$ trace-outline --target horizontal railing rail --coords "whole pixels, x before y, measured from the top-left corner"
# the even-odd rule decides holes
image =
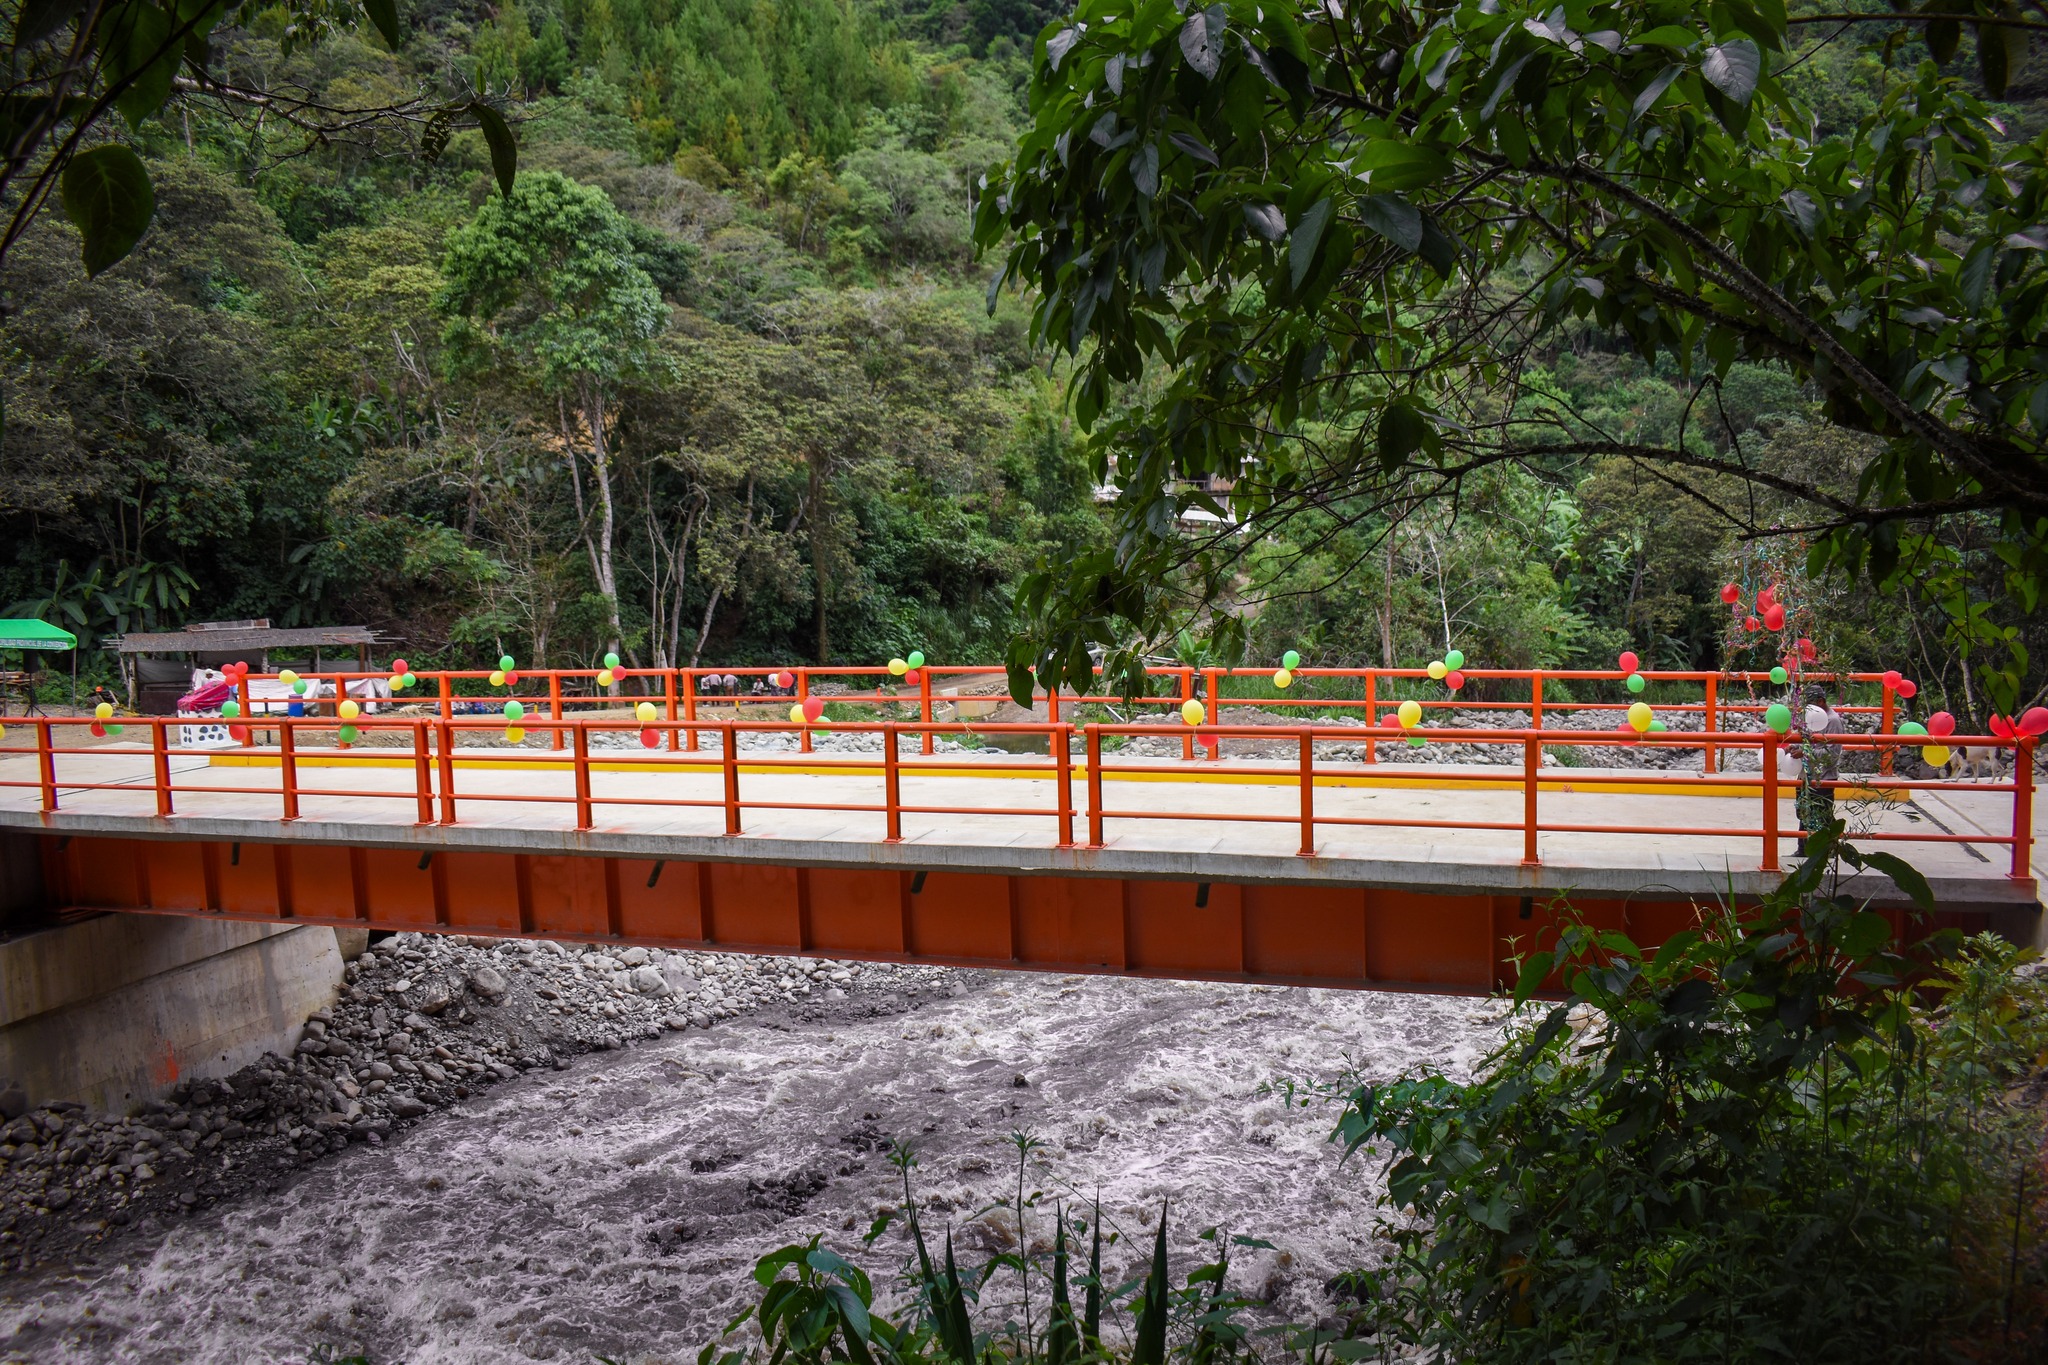
[[[1925,735],[1837,734],[1804,741],[1770,731],[1596,731],[1419,726],[1197,724],[1180,727],[1190,742],[1257,741],[1293,748],[1292,762],[1234,760],[1230,774],[1297,790],[1299,811],[1147,808],[1105,800],[1105,779],[1161,775],[1162,767],[1119,754],[1120,743],[1162,735],[1160,726],[1132,723],[840,720],[828,725],[696,716],[645,724],[638,718],[526,716],[518,724],[550,739],[550,749],[489,746],[503,717],[363,713],[351,721],[362,743],[338,744],[338,719],[322,716],[270,716],[254,722],[276,737],[254,757],[278,765],[274,787],[210,778],[220,747],[174,743],[182,717],[123,718],[144,737],[118,744],[74,742],[93,718],[41,716],[17,726],[33,738],[0,740],[0,756],[33,757],[31,776],[0,768],[0,791],[34,789],[44,813],[79,793],[149,791],[156,817],[174,817],[186,797],[273,798],[275,819],[301,820],[307,800],[405,802],[419,824],[454,825],[478,805],[571,806],[576,830],[598,829],[604,809],[631,807],[718,811],[725,835],[743,834],[748,811],[804,811],[879,816],[883,842],[902,840],[904,816],[1018,818],[1051,821],[1056,847],[1105,847],[1111,824],[1200,821],[1251,825],[1298,824],[1300,856],[1318,856],[1318,830],[1353,828],[1520,832],[1524,864],[1540,864],[1542,834],[1570,834],[1759,840],[1759,869],[1778,871],[1783,841],[1800,835],[1781,810],[1798,786],[1780,772],[1780,759],[1810,743],[1877,755],[1876,771],[1809,782],[1811,788],[1895,802],[1925,790],[2010,794],[2010,833],[1867,829],[1855,833],[1863,841],[2006,846],[2011,878],[2030,878],[2036,738],[1949,735],[1938,744],[2010,754],[2011,779],[1986,782],[1897,777],[1889,760],[1898,749],[1937,743]],[[1730,825],[1546,819],[1542,794],[1568,787],[1573,792],[1757,792],[1757,819]],[[1317,810],[1317,788],[1367,775],[1373,787],[1519,788],[1522,806],[1516,819]],[[1614,747],[1756,753],[1757,769],[1738,773],[1704,762],[1701,771],[1544,766],[1545,751],[1565,747],[1583,750]],[[906,779],[984,773],[1043,779],[1052,789],[1037,805],[979,805],[904,797]],[[1499,751],[1502,762],[1459,767],[1435,764],[1372,766],[1317,750],[1415,742]],[[763,775],[879,777],[882,786],[872,799],[830,801],[780,788],[748,790],[747,779]],[[932,757],[936,738],[1017,736],[1044,743],[1045,754],[1008,754],[988,764],[959,753]],[[613,775],[720,773],[716,794],[616,786]],[[330,766],[406,770],[411,781],[355,787],[313,775]],[[874,737],[875,751],[818,752],[803,744],[817,732]],[[511,769],[535,773],[533,789],[506,790],[465,776]],[[83,770],[77,759],[148,755],[147,770]],[[741,747],[746,736],[796,736],[791,748]],[[663,745],[645,746],[648,729],[671,733]]]

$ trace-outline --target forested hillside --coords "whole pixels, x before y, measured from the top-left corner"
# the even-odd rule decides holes
[[[1095,465],[1065,403],[1066,366],[1027,345],[1030,300],[1009,289],[985,306],[990,266],[970,246],[974,183],[1025,127],[1024,88],[1052,0],[507,0],[499,6],[433,1],[399,8],[406,39],[395,54],[367,29],[299,42],[278,10],[213,38],[228,71],[335,106],[399,105],[419,90],[482,91],[514,120],[521,172],[510,199],[497,197],[482,137],[429,118],[389,117],[318,137],[253,107],[183,96],[133,132],[157,182],[156,222],[131,258],[89,281],[63,215],[48,210],[6,258],[0,604],[98,633],[188,619],[266,616],[282,623],[364,621],[404,638],[413,659],[463,661],[509,652],[537,664],[583,664],[615,645],[637,664],[875,661],[917,646],[937,660],[995,660],[1012,628],[1012,589],[1026,571],[1104,542]],[[1475,661],[1504,666],[1603,664],[1627,644],[1662,666],[1720,664],[1731,638],[1720,583],[1797,572],[1798,543],[1755,545],[1622,458],[1495,470],[1458,502],[1411,516],[1269,527],[1233,592],[1255,603],[1255,648],[1302,647],[1320,662],[1420,662],[1454,638]],[[1861,440],[1823,425],[1812,395],[1769,364],[1736,364],[1704,413],[1697,385],[1588,322],[1560,332],[1532,385],[1573,422],[1626,439],[1687,439],[1809,465],[1845,464]],[[1831,588],[1825,647],[1959,682],[1928,602],[1874,599]],[[1892,69],[1868,43],[1832,34],[1788,75],[1822,114],[1824,135],[1872,109]],[[2023,81],[2007,106],[2015,138],[2037,131]]]

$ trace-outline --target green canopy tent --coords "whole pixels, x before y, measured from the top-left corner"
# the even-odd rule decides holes
[[[0,650],[15,650],[34,653],[73,651],[73,704],[76,704],[76,636],[70,632],[41,620],[32,618],[0,619]],[[29,710],[34,710],[33,690],[27,694]]]

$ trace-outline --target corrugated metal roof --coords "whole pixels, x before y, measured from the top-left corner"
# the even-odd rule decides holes
[[[335,626],[331,627],[296,628],[180,630],[175,632],[131,633],[119,637],[115,647],[122,653],[189,652],[216,653],[247,651],[253,652],[308,647],[378,645],[387,639],[374,629],[356,626]]]

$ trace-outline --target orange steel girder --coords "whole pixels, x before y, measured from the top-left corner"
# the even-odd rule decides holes
[[[40,835],[45,898],[53,906],[377,929],[632,943],[683,949],[1373,989],[1484,992],[1513,984],[1516,958],[1549,941],[1552,927],[1544,905],[1511,895],[1450,895],[1357,886],[1214,883],[1057,875],[1012,875],[439,849],[428,852],[301,842],[169,840]],[[1582,901],[1576,909],[1593,923],[1652,945],[1695,921],[1690,903],[1640,900]]]

